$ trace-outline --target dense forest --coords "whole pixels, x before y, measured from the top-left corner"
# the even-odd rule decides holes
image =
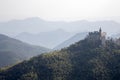
[[[91,36],[93,37],[87,36],[85,39],[78,42],[66,48],[62,49],[59,51],[54,51],[46,54],[42,54],[36,57],[31,58],[30,60],[24,61],[11,67],[2,69],[0,71],[0,80],[120,80],[120,45],[116,44],[116,43],[114,40],[110,39],[105,40],[105,45],[103,45],[101,39],[97,36]]]

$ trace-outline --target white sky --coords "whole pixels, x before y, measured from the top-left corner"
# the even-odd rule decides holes
[[[94,19],[108,17],[113,17],[120,16],[120,0],[0,0],[0,21],[4,21],[14,19],[22,19],[30,17],[39,17],[46,20],[69,20],[86,19]]]

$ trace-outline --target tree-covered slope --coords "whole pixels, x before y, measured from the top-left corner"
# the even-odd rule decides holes
[[[62,49],[61,51],[56,51],[46,54],[42,54],[29,60],[16,65],[5,70],[1,70],[0,75],[0,79],[3,80],[120,80],[120,62],[119,64],[120,58],[120,46],[114,43],[114,41],[110,40],[106,40],[106,44],[103,46],[100,39],[95,37],[93,39],[86,37],[85,39],[78,42],[74,44],[67,48]]]
[[[29,59],[31,57],[41,54],[41,53],[49,51],[49,49],[42,47],[30,45],[15,39],[9,37],[4,35],[0,34],[0,67],[7,66],[11,64],[15,63],[22,60]]]

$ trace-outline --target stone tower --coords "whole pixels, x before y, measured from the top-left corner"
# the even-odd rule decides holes
[[[102,29],[100,27],[99,31],[89,32],[89,34],[87,38],[91,40],[100,40],[101,41],[101,45],[104,46],[106,45],[106,32],[102,32]]]
[[[101,26],[99,30],[100,36],[101,36],[102,31]]]

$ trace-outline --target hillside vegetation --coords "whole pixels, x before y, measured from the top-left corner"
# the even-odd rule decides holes
[[[78,42],[74,44],[67,48],[65,48],[60,51],[55,51],[50,53],[44,54],[42,54],[29,60],[16,65],[5,70],[1,70],[0,75],[0,80],[120,80],[120,62],[119,64],[120,58],[120,45],[118,45],[112,40],[106,40],[105,45],[102,45],[101,40],[101,39],[96,36],[93,37],[95,38],[90,38],[88,35],[85,39]]]
[[[0,67],[2,67],[17,63],[17,62],[22,61],[28,59],[32,57],[48,51],[50,50],[48,49],[43,47],[30,45],[26,43],[20,41],[9,37],[4,35],[0,34]]]

